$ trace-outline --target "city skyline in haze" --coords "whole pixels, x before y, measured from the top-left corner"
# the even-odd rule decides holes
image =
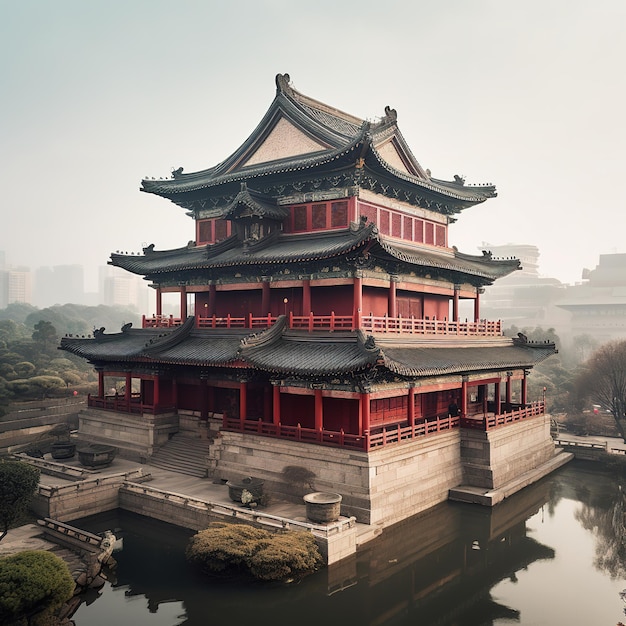
[[[383,116],[386,105],[397,110],[399,127],[419,162],[437,178],[450,180],[458,173],[470,184],[494,183],[499,197],[461,212],[450,229],[449,243],[465,253],[477,254],[483,245],[529,244],[539,248],[539,273],[567,283],[580,282],[583,270],[596,267],[600,255],[626,252],[621,231],[626,191],[621,185],[626,89],[619,79],[626,41],[621,35],[626,5],[616,0],[527,2],[522,4],[489,0],[399,3],[321,1],[313,5],[283,0],[227,3],[183,1],[175,5],[159,1],[43,3],[27,0],[20,3],[1,2],[4,19],[0,25],[2,110],[0,164],[4,225],[0,232],[0,247],[9,265],[35,267],[81,264],[91,285],[112,251],[138,253],[148,243],[161,250],[180,247],[195,238],[193,220],[171,202],[139,191],[143,177],[168,177],[175,167],[190,172],[210,168],[230,156],[255,128],[274,97],[276,73],[289,73],[296,90],[366,120]]]

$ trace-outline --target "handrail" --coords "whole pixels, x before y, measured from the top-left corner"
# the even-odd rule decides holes
[[[327,315],[316,315],[312,313],[305,315],[295,315],[291,311],[288,315],[290,328],[295,330],[322,331],[352,331],[358,328],[370,333],[409,334],[447,336],[503,336],[501,321],[478,320],[473,322],[467,321],[453,321],[399,316],[395,317],[367,315],[337,315],[333,312]],[[274,324],[279,317],[270,314],[263,316],[254,316],[250,314],[238,317],[228,314],[224,316],[196,316],[196,327],[201,328],[237,328],[260,329],[268,328]],[[142,321],[142,328],[173,327],[181,326],[185,320],[171,316],[156,316],[148,317],[144,315]]]
[[[498,414],[491,413],[472,416],[465,416],[461,418],[461,426],[464,428],[486,431],[498,427],[535,417],[545,414],[545,401],[535,401],[512,411]]]
[[[345,518],[328,525],[320,525],[289,519],[259,511],[228,504],[214,502],[185,495],[150,487],[143,484],[137,484],[128,481],[122,488],[130,492],[142,494],[188,506],[204,509],[216,514],[239,518],[275,528],[289,529],[294,528],[300,528],[314,534],[327,537],[349,529],[353,528],[356,522],[356,517]]]

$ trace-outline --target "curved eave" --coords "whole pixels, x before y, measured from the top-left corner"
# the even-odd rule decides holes
[[[389,164],[373,146],[369,152],[373,156],[373,160],[366,161],[372,171],[381,171],[389,176],[403,181],[413,186],[417,186],[435,195],[452,200],[463,205],[463,208],[481,203],[488,199],[498,196],[494,185],[477,186],[465,186],[451,182],[439,181],[435,179],[424,179],[398,169]]]
[[[520,261],[516,259],[510,260],[486,260],[480,257],[471,257],[467,255],[459,256],[455,253],[451,256],[413,250],[395,245],[378,234],[377,239],[381,249],[389,256],[415,266],[438,269],[477,277],[489,281],[493,281],[509,274],[519,268]]]
[[[399,375],[410,377],[441,376],[445,375],[500,371],[507,369],[531,368],[556,352],[553,346],[527,348],[511,344],[507,347],[460,347],[450,348],[386,347],[382,348],[384,364],[391,371]]]
[[[243,349],[242,355],[248,363],[258,369],[276,374],[306,376],[351,374],[368,369],[376,363],[379,353],[365,350],[358,340],[357,333],[338,334],[325,336],[316,334],[313,338],[305,333],[299,336],[293,333],[283,336],[274,342],[255,348]]]
[[[371,239],[375,230],[373,224],[356,231],[340,231],[335,234],[305,235],[286,235],[279,237],[276,243],[259,250],[244,251],[241,245],[220,252],[210,257],[211,247],[202,247],[200,254],[191,249],[182,249],[177,256],[166,253],[160,258],[157,252],[142,256],[130,255],[111,255],[111,264],[135,274],[153,277],[184,271],[204,270],[229,267],[265,265],[274,265],[287,262],[296,263],[331,258],[351,253]]]
[[[360,145],[363,139],[362,133],[347,144],[334,149],[310,153],[306,155],[271,161],[229,172],[222,173],[216,168],[202,172],[184,174],[174,179],[160,180],[143,180],[141,191],[151,193],[171,199],[180,195],[231,183],[243,182],[278,174],[286,174],[315,169],[340,160],[356,150]]]

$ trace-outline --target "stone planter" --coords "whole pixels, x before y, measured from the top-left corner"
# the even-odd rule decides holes
[[[235,502],[242,503],[242,495],[244,490],[248,491],[252,496],[252,502],[258,502],[261,498],[263,494],[263,489],[264,481],[257,478],[247,477],[240,480],[231,481],[227,481],[226,484],[228,486],[230,499]]]
[[[310,521],[322,523],[336,521],[339,517],[342,498],[340,494],[329,492],[313,492],[304,496],[304,500],[306,505],[306,513],[307,517]]]
[[[109,465],[113,460],[118,452],[116,447],[100,444],[92,444],[78,449],[79,462],[83,465],[89,467],[101,467]]]
[[[51,445],[51,455],[53,459],[64,459],[73,458],[75,454],[76,450],[76,444],[72,442],[56,442]]]

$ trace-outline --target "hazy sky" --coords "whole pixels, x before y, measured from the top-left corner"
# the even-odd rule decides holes
[[[532,243],[540,249],[540,273],[569,283],[580,280],[582,269],[596,267],[600,254],[626,252],[625,114],[626,4],[623,0],[427,0],[315,0],[188,1],[184,0],[0,0],[0,181],[2,209],[0,244],[9,264],[36,266],[82,263],[89,269],[105,264],[113,251],[139,252],[148,242],[160,249],[179,247],[194,238],[193,221],[171,202],[139,191],[142,177],[169,177],[172,168],[182,166],[189,172],[210,167],[229,156],[253,130],[275,97],[275,74],[289,73],[296,90],[362,118],[380,118],[387,104],[397,110],[399,126],[417,159],[439,179],[463,174],[468,184],[495,183],[499,197],[460,213],[449,238],[461,251],[476,254],[481,244]]]

